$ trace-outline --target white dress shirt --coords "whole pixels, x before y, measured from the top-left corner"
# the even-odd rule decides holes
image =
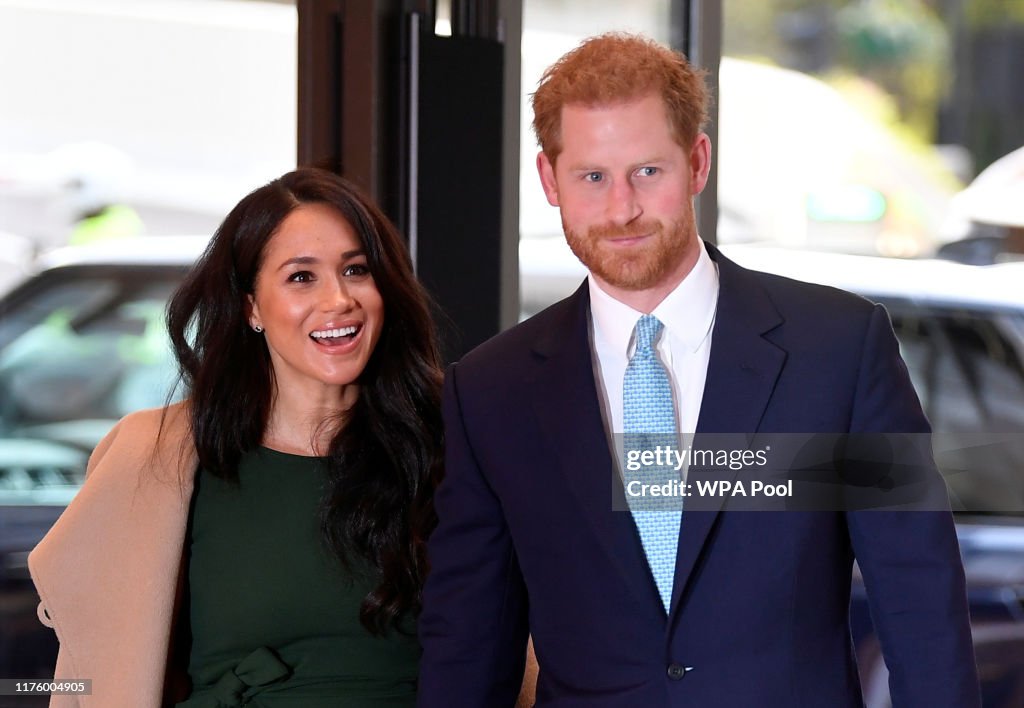
[[[683,280],[652,312],[664,326],[655,347],[658,357],[667,370],[672,385],[678,430],[683,434],[695,433],[703,395],[711,348],[711,335],[718,301],[719,279],[717,268],[701,242],[700,255],[693,269]],[[609,440],[623,432],[623,380],[626,368],[635,348],[633,333],[637,320],[644,314],[617,300],[601,289],[594,279],[589,277],[591,344],[597,388]]]

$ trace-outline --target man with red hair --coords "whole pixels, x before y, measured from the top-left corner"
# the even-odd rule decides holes
[[[713,708],[817,706],[843,708],[863,705],[848,619],[853,561],[860,564],[887,665],[894,706],[979,706],[962,568],[952,519],[943,496],[926,511],[875,511],[840,507],[795,511],[736,511],[732,500],[683,499],[681,505],[645,507],[631,499],[627,460],[617,453],[645,435],[728,434],[745,440],[779,434],[879,436],[930,432],[883,309],[847,293],[744,270],[697,235],[692,199],[705,187],[711,160],[703,76],[680,55],[641,37],[613,34],[587,40],[547,70],[533,99],[541,184],[550,203],[559,208],[567,241],[591,274],[574,295],[482,345],[449,369],[445,386],[446,476],[435,497],[439,523],[430,543],[431,565],[419,627],[424,648],[418,705],[491,708],[513,704],[521,679],[527,634],[531,633],[539,665],[536,705],[575,707],[707,706]],[[928,489],[941,488],[928,451],[909,461],[927,470]]]

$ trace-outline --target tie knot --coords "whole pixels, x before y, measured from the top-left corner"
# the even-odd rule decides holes
[[[664,325],[653,315],[647,314],[640,317],[635,326],[635,332],[636,352],[651,349],[655,340],[662,329]]]

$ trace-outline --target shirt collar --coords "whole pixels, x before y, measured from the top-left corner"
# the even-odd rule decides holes
[[[703,242],[699,241],[701,246],[698,260],[691,271],[655,308],[652,313],[663,323],[666,333],[690,351],[696,351],[711,332],[718,300],[719,280],[717,268],[709,256]],[[630,345],[633,330],[637,321],[643,314],[606,293],[596,282],[594,278],[587,278],[595,336],[616,351],[626,353]]]

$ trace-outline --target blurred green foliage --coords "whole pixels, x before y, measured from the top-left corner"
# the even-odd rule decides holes
[[[780,25],[786,18],[799,16],[832,15],[847,4],[849,0],[723,0],[723,52],[731,56],[767,59],[782,66],[788,63],[783,59],[787,53],[786,42],[780,31]]]
[[[1012,25],[1024,25],[1024,0],[965,0],[963,7],[965,18],[969,26],[976,28],[993,27]]]
[[[864,0],[846,5],[837,15],[836,24],[841,46],[840,62],[853,71],[876,82],[896,99],[901,119],[923,140],[929,142],[934,138],[939,103],[950,86],[951,47],[947,29],[931,9],[920,0]]]
[[[760,59],[821,76],[852,73],[872,81],[894,97],[900,118],[923,143],[934,139],[939,105],[950,87],[952,54],[950,32],[933,7],[939,0],[833,0],[724,0],[723,52],[732,56]],[[1005,0],[970,0],[968,4],[999,5]],[[1009,0],[1016,5],[1024,5],[1024,0]]]

